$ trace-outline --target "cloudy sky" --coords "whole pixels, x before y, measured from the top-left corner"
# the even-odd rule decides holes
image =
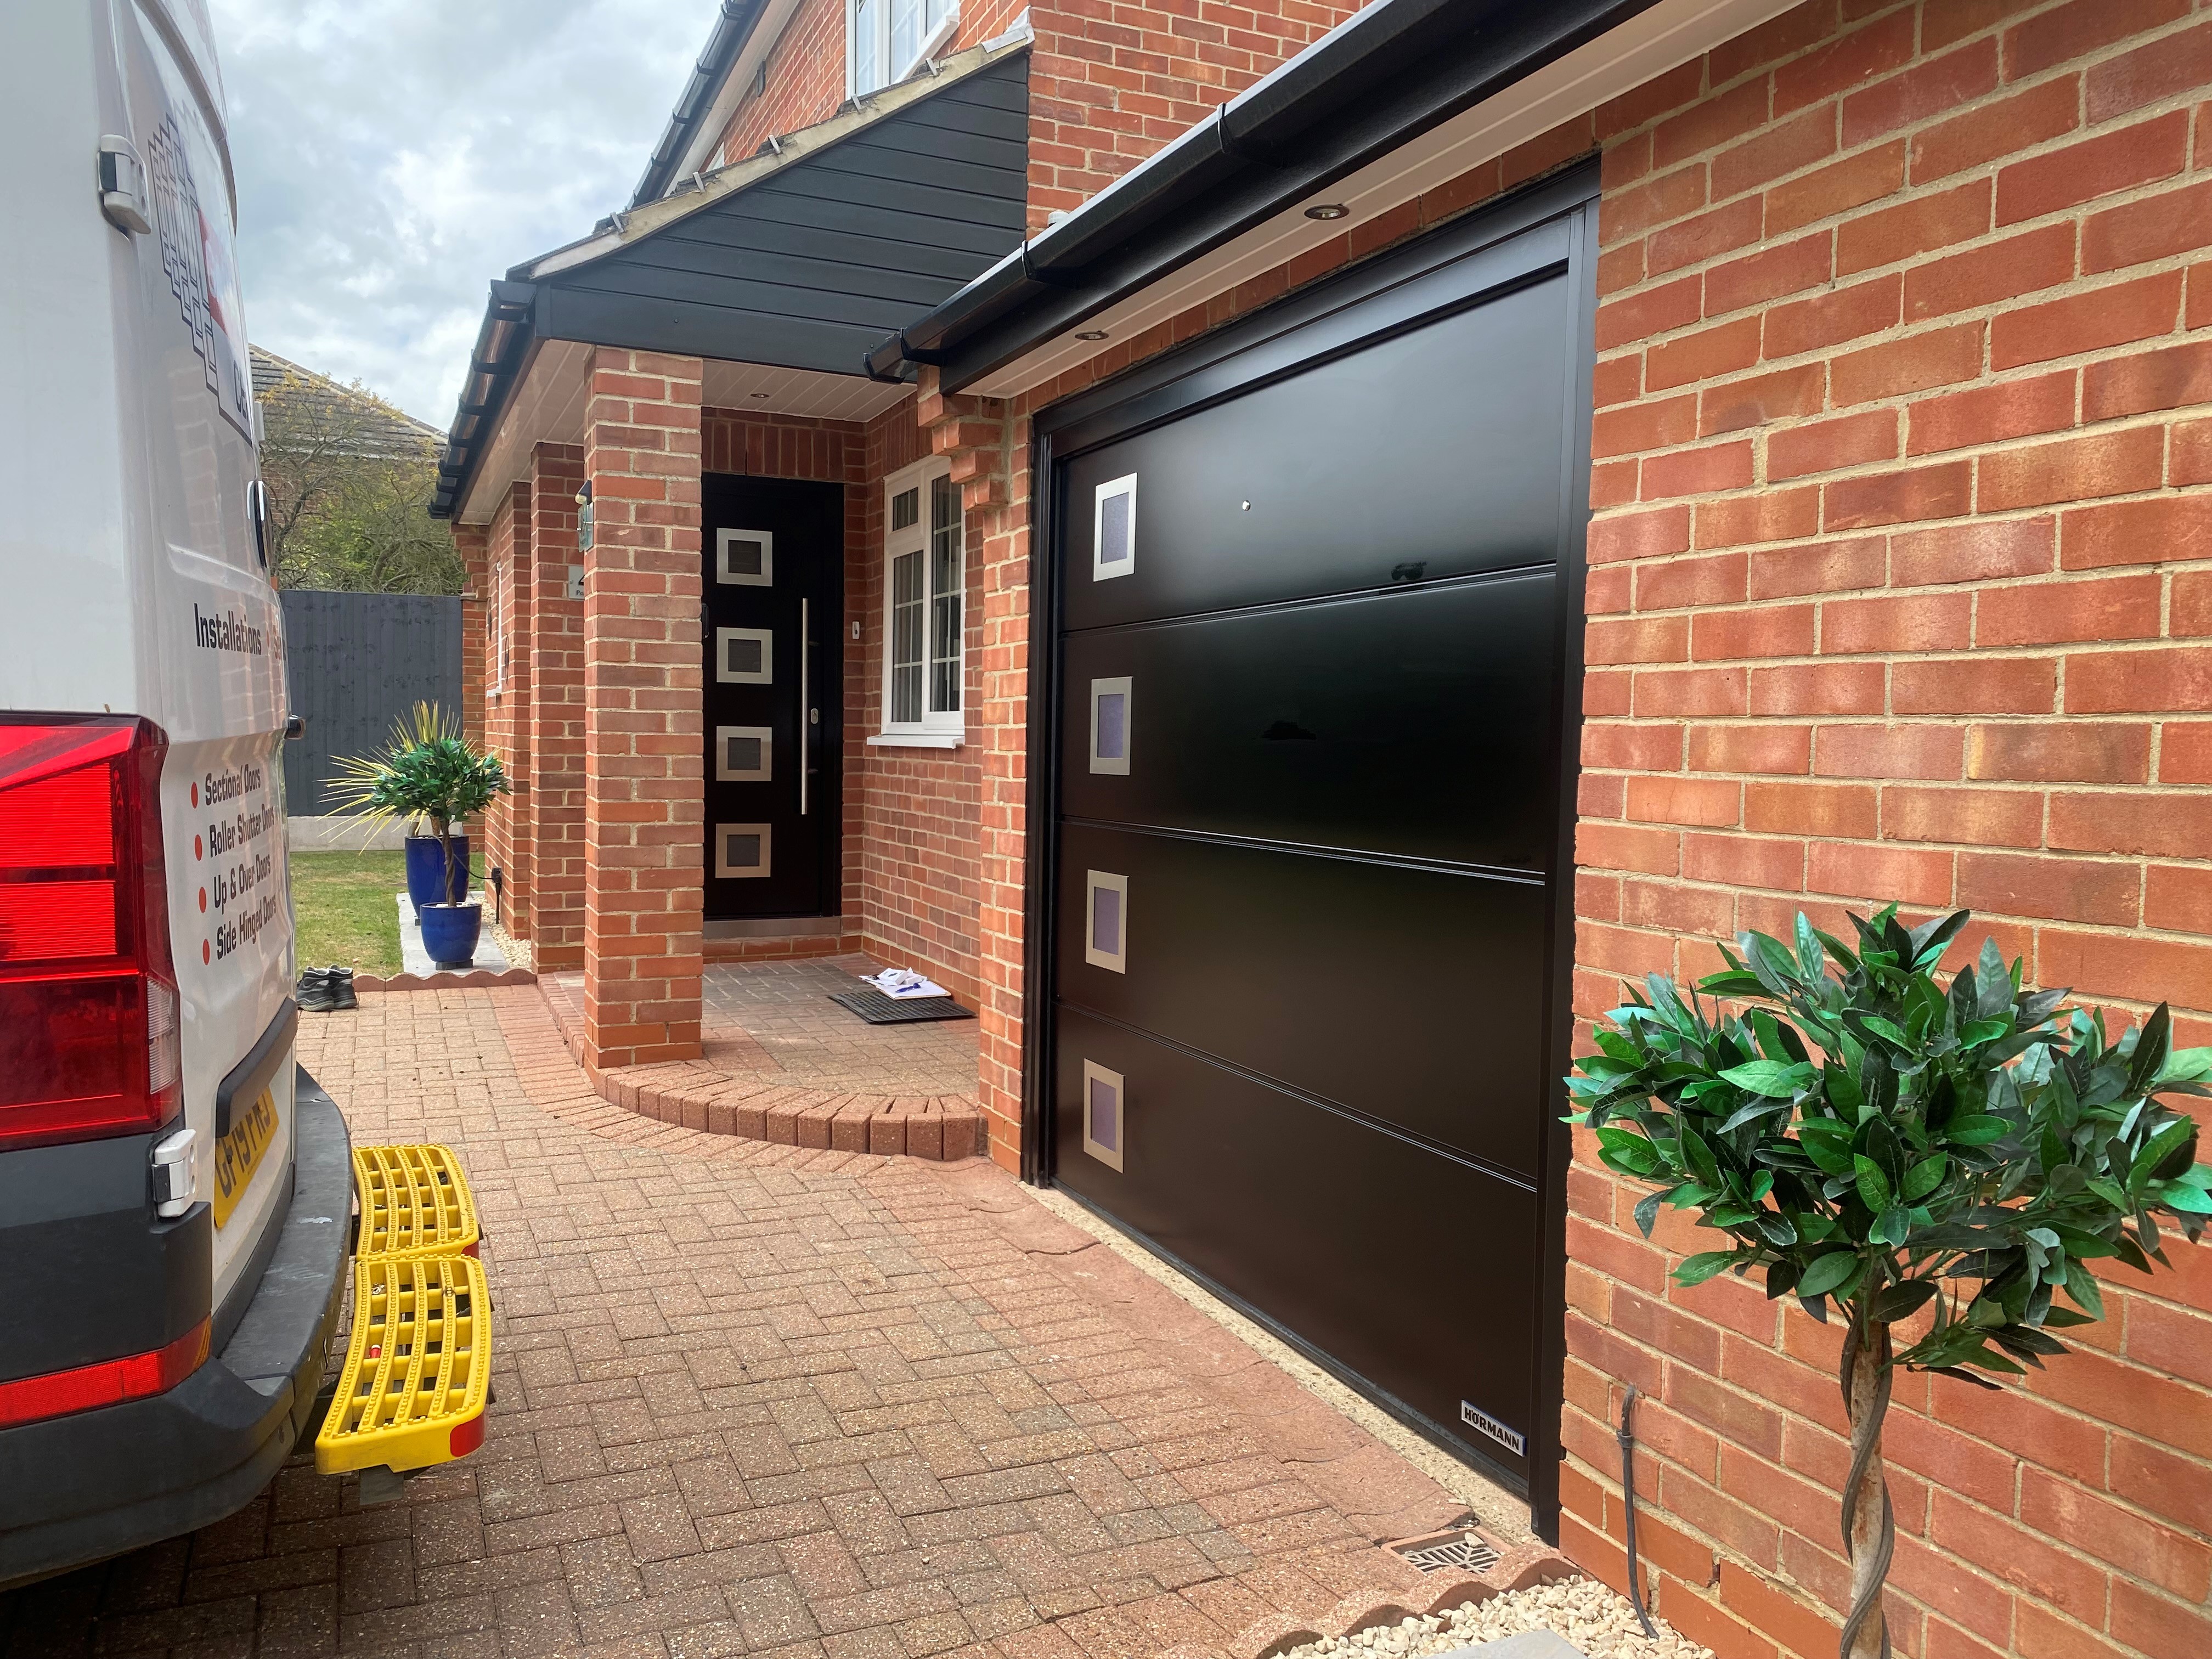
[[[240,217],[240,259],[249,329],[254,342],[321,373],[362,381],[410,413],[441,428],[448,425],[490,281],[517,263],[588,233],[595,220],[625,204],[714,21],[715,0],[212,0],[227,88]]]

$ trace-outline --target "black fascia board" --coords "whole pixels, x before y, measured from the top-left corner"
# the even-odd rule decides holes
[[[491,435],[489,416],[504,406],[533,341],[537,289],[532,283],[501,280],[491,283],[485,315],[480,329],[428,510],[433,519],[451,519],[458,513]]]
[[[720,89],[766,9],[767,0],[721,0],[716,22],[629,202],[633,210],[666,194],[682,154],[689,148],[702,121],[712,109]]]
[[[902,362],[939,365],[945,389],[955,392],[1259,225],[1656,3],[1656,0],[1377,0],[923,317],[881,343],[867,356],[870,374],[889,379]]]

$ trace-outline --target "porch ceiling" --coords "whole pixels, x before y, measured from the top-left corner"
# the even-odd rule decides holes
[[[452,516],[462,523],[487,523],[508,489],[530,473],[533,447],[539,443],[584,443],[590,345],[556,339],[538,341],[507,401],[502,422]],[[853,422],[866,422],[911,395],[911,387],[855,376],[709,359],[703,365],[702,401],[706,405],[766,415]]]

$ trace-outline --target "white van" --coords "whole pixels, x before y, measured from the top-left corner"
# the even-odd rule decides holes
[[[282,616],[265,564],[247,343],[240,304],[222,91],[204,0],[5,0],[0,14],[0,576],[12,598],[0,666],[0,1588],[191,1529],[240,1508],[267,1483],[311,1419],[346,1259],[353,1177],[343,1120],[294,1060],[293,960],[280,750],[287,723]]]

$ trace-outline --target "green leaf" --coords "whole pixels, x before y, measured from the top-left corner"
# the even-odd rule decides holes
[[[2080,1262],[2069,1260],[2066,1264],[2063,1282],[2068,1293],[2084,1311],[2094,1318],[2100,1319],[2105,1316],[2105,1309],[2096,1279],[2087,1268]]]
[[[2172,1209],[2184,1213],[2212,1215],[2212,1194],[2197,1186],[2176,1180],[2162,1183],[2156,1196]]]
[[[1601,1145],[1601,1156],[1609,1167],[1634,1176],[1654,1177],[1664,1172],[1666,1166],[1662,1154],[1646,1136],[1631,1130],[1603,1127],[1595,1131]]]
[[[1789,1099],[1810,1083],[1816,1073],[1811,1065],[1760,1059],[1729,1068],[1718,1074],[1740,1088],[1765,1097]]]
[[[2189,1144],[2196,1134],[2196,1125],[2192,1120],[2179,1116],[2156,1132],[2136,1155],[2127,1171],[2127,1185],[2130,1193],[2142,1193],[2167,1155]]]
[[[1892,1207],[1893,1194],[1888,1178],[1880,1165],[1873,1159],[1863,1154],[1854,1156],[1853,1165],[1857,1191],[1869,1210],[1878,1215]]]
[[[1846,1250],[1833,1252],[1819,1257],[1807,1268],[1798,1281],[1797,1291],[1801,1296],[1809,1297],[1826,1294],[1834,1290],[1851,1276],[1859,1263],[1855,1253]]]
[[[2171,1018],[2168,1006],[2161,1001],[2140,1030],[2129,1069],[2125,1093],[2130,1097],[2142,1094],[2162,1069],[2171,1046]]]
[[[1936,1190],[1942,1182],[1948,1163],[1947,1154],[1936,1152],[1912,1164],[1906,1174],[1900,1196],[1909,1201],[1917,1201]]]
[[[1735,1258],[1734,1251],[1711,1251],[1692,1255],[1683,1261],[1674,1271],[1674,1277],[1677,1282],[1686,1286],[1693,1286],[1705,1282],[1729,1266]]]
[[[1869,1239],[1875,1243],[1894,1247],[1902,1243],[1909,1233],[1911,1221],[1908,1211],[1902,1206],[1893,1206],[1881,1213],[1869,1233]]]
[[[2005,1119],[1985,1114],[1970,1114],[1954,1120],[1945,1130],[1946,1137],[1955,1143],[1970,1146],[1988,1145],[2003,1138],[2012,1127]]]

